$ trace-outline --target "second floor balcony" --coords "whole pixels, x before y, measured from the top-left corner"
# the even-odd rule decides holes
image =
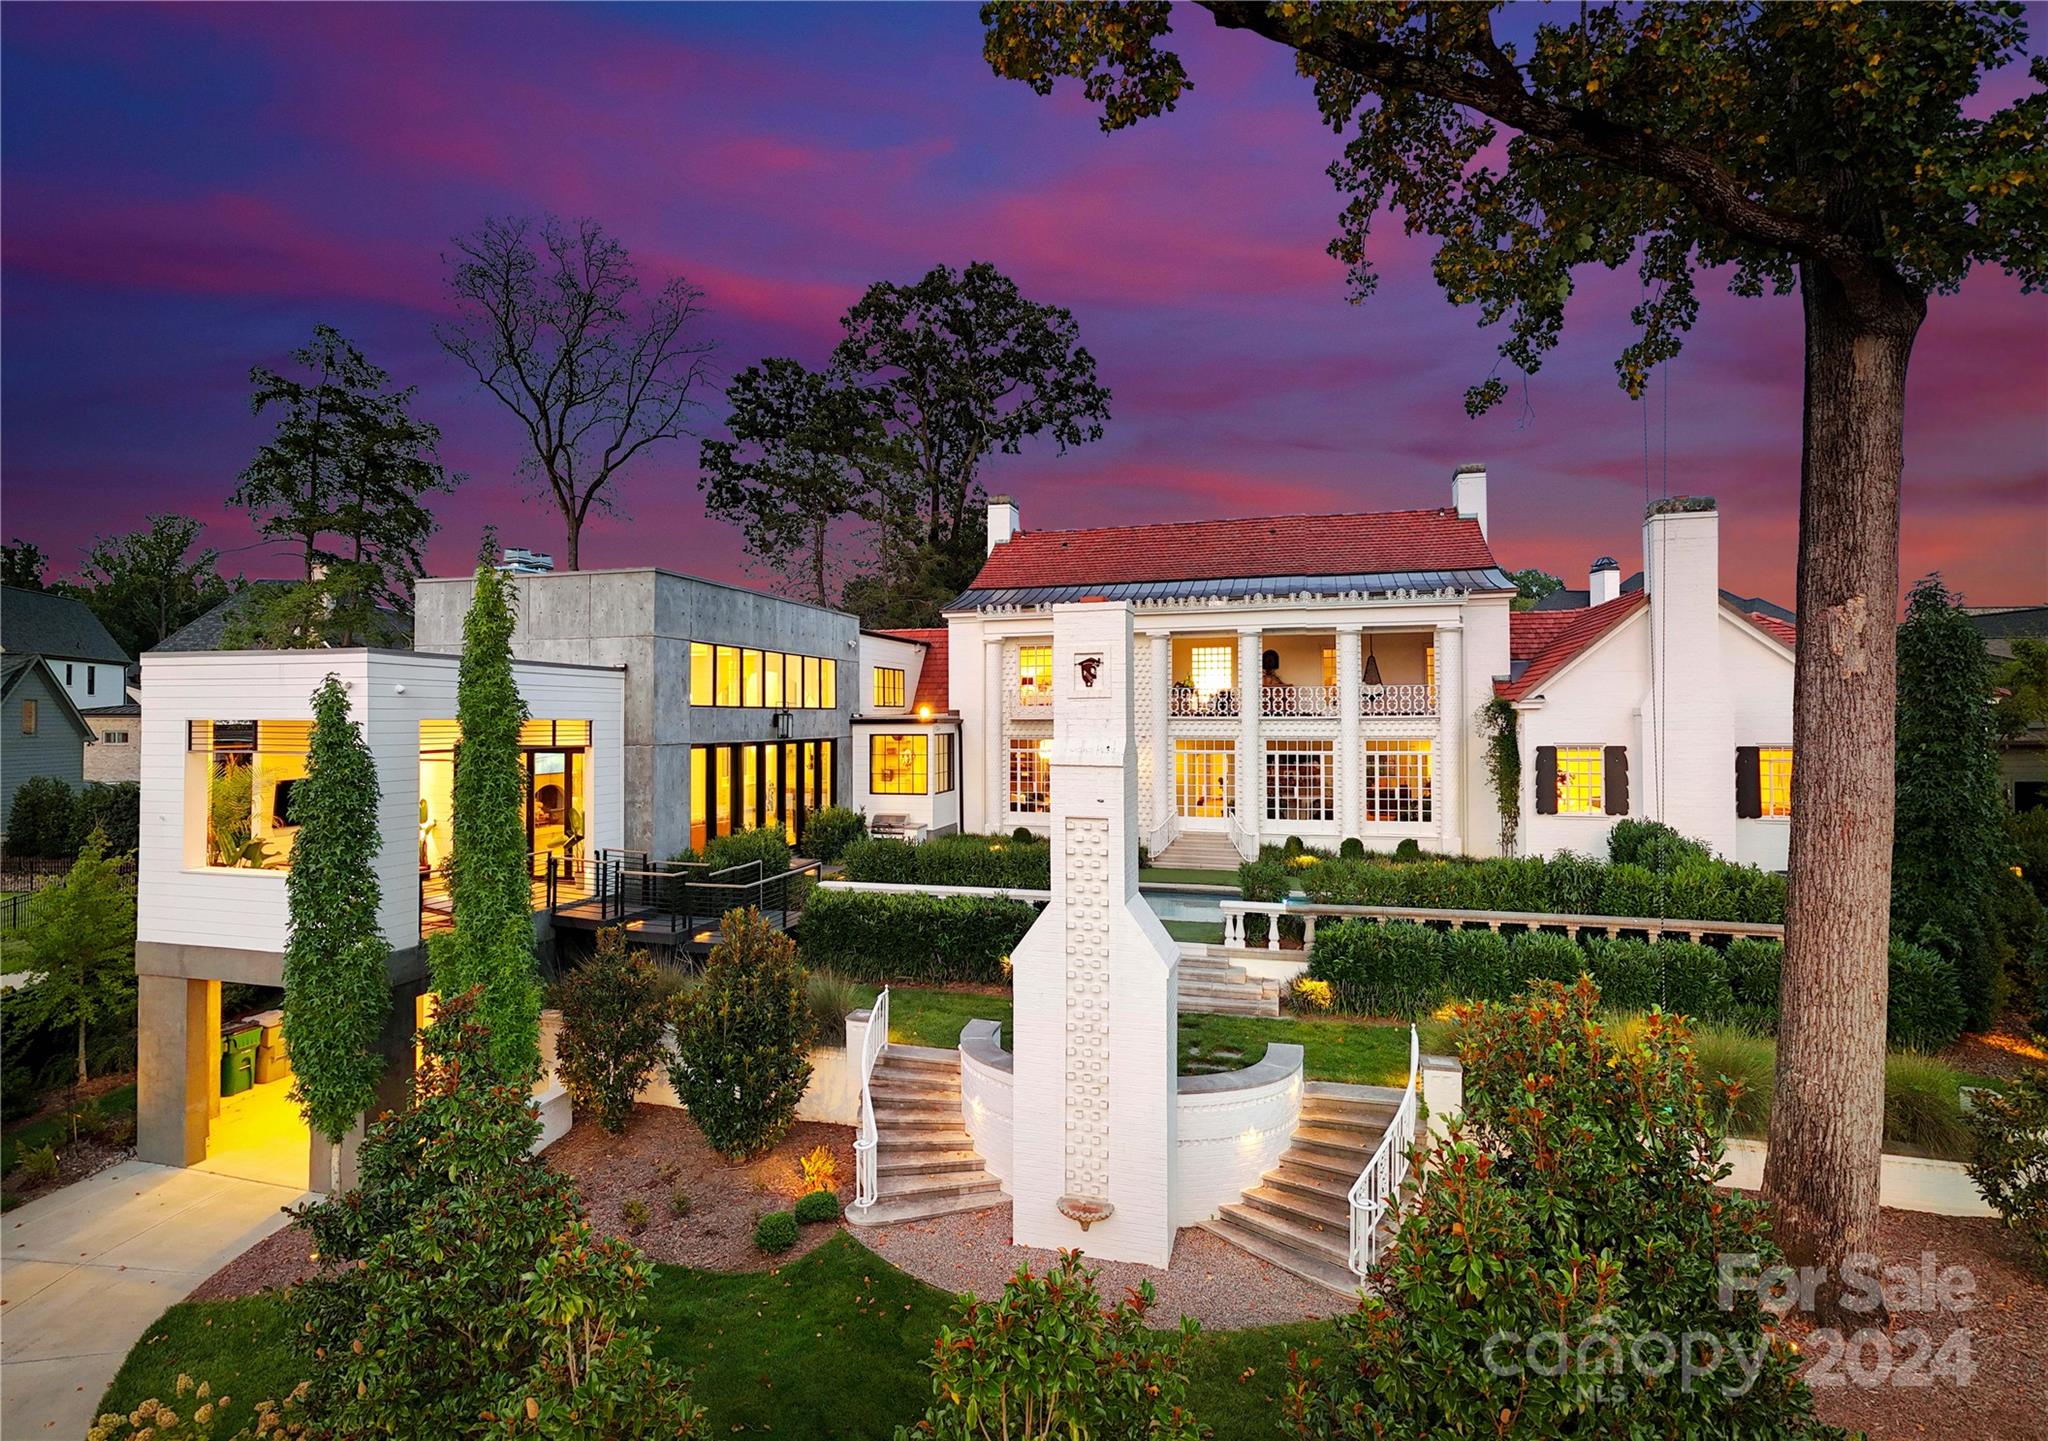
[[[1271,718],[1340,718],[1344,713],[1343,689],[1337,685],[1272,684],[1259,687],[1259,715]],[[1363,717],[1430,717],[1437,714],[1436,688],[1426,683],[1360,685],[1357,689],[1354,713]],[[1236,690],[1222,689],[1205,694],[1189,682],[1176,682],[1169,696],[1168,711],[1171,718],[1240,718],[1244,712]]]
[[[1168,716],[1185,719],[1243,718],[1256,695],[1256,715],[1276,719],[1336,719],[1345,716],[1400,718],[1434,717],[1438,712],[1433,634],[1426,631],[1385,631],[1352,634],[1271,632],[1258,637],[1258,677],[1254,684],[1240,669],[1247,659],[1236,635],[1174,637],[1172,652],[1172,677],[1168,697]]]

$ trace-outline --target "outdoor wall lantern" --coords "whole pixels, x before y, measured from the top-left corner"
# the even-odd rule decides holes
[[[787,738],[793,718],[793,713],[790,709],[784,708],[774,712],[771,718],[771,722],[774,734],[780,738]]]

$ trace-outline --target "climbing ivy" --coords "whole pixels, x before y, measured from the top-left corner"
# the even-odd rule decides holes
[[[538,1069],[540,990],[534,967],[532,907],[521,806],[521,761],[517,734],[528,713],[513,676],[510,643],[514,625],[509,580],[486,563],[478,567],[473,599],[464,624],[464,642],[458,675],[457,714],[460,736],[453,790],[453,843],[449,877],[454,927],[429,941],[434,984],[444,997],[478,988],[477,1019],[488,1031],[494,1061],[506,1076],[530,1076]]]
[[[1500,849],[1503,856],[1514,853],[1520,813],[1520,783],[1521,769],[1516,712],[1511,702],[1497,697],[1488,701],[1480,710],[1480,724],[1485,736],[1485,762],[1500,817]]]
[[[292,787],[289,818],[298,828],[287,880],[289,931],[283,962],[285,1034],[294,1076],[293,1094],[312,1129],[338,1142],[372,1104],[384,1060],[375,1047],[391,1000],[386,966],[391,949],[376,920],[382,892],[377,877],[379,785],[373,758],[350,709],[346,686],[331,672],[312,696],[314,720],[306,776]]]

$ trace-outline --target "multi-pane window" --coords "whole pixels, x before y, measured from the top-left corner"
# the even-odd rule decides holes
[[[742,651],[742,705],[750,707],[759,707],[762,703],[762,651],[749,648]]]
[[[739,648],[720,646],[716,648],[716,705],[723,707],[732,707],[741,705],[740,659],[741,655]]]
[[[1198,696],[1205,700],[1234,686],[1233,665],[1235,648],[1227,644],[1197,644],[1190,647],[1188,680]]]
[[[38,730],[38,702],[34,699],[24,699],[21,704],[20,719],[20,734],[27,736],[35,736]]]
[[[871,736],[870,790],[877,795],[922,795],[927,793],[928,735],[878,735]]]
[[[809,813],[835,802],[833,754],[831,741],[796,741],[692,746],[690,769],[691,848],[701,851],[712,837],[756,828],[777,828],[794,844]]]
[[[1373,740],[1365,743],[1362,759],[1361,784],[1362,811],[1365,819],[1384,822],[1426,822],[1432,819],[1432,758],[1430,740]]]
[[[1008,744],[1009,809],[1014,812],[1048,813],[1050,808],[1050,739],[1012,738]]]
[[[1324,647],[1321,652],[1321,663],[1322,685],[1333,686],[1337,684],[1337,650],[1333,647]]]
[[[933,738],[932,767],[932,790],[934,794],[944,794],[953,790],[955,782],[954,750],[955,736],[950,732],[938,732]]]
[[[113,744],[128,744],[130,740],[130,733],[125,730],[109,730],[102,733],[100,738],[102,743]]]
[[[1174,741],[1176,814],[1184,819],[1221,819],[1235,815],[1235,740],[1223,738],[1183,737]]]
[[[1052,649],[1048,646],[1026,646],[1019,649],[1019,672],[1020,702],[1025,705],[1037,705],[1050,704],[1052,697]]]
[[[1791,812],[1793,751],[1789,748],[1760,748],[1758,756],[1760,815],[1769,818],[1789,818]]]
[[[904,705],[905,683],[905,672],[902,668],[877,666],[872,669],[873,704],[878,708],[900,708]]]
[[[1557,813],[1561,815],[1604,815],[1604,749],[1598,746],[1556,747],[1557,778],[1556,783]]]
[[[690,704],[700,706],[782,709],[836,708],[836,660],[693,641],[690,648]]]
[[[1280,821],[1328,821],[1334,819],[1334,789],[1333,742],[1326,740],[1289,739],[1266,742],[1266,819]]]
[[[205,769],[207,794],[201,864],[211,868],[287,870],[298,827],[291,814],[291,797],[298,781],[304,778],[313,724],[305,721],[188,721],[188,750]]]

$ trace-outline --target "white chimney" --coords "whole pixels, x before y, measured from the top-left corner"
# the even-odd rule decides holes
[[[1487,537],[1488,527],[1487,494],[1487,474],[1483,464],[1469,463],[1457,467],[1453,474],[1452,503],[1459,517],[1476,521],[1483,538]]]
[[[1015,502],[1007,495],[997,495],[990,498],[987,511],[987,548],[991,552],[998,546],[1012,539],[1020,530],[1019,510]]]
[[[1651,689],[1644,730],[1648,753],[1642,777],[1641,804],[1631,803],[1631,812],[1666,822],[1723,855],[1733,856],[1736,837],[1733,770],[1729,763],[1734,751],[1733,705],[1722,674],[1717,512],[1712,498],[1677,497],[1655,502],[1646,511],[1643,530],[1644,586],[1650,600]]]
[[[1589,574],[1589,605],[1596,606],[1618,598],[1620,591],[1620,571],[1617,563],[1611,556],[1602,556],[1595,560]]]

